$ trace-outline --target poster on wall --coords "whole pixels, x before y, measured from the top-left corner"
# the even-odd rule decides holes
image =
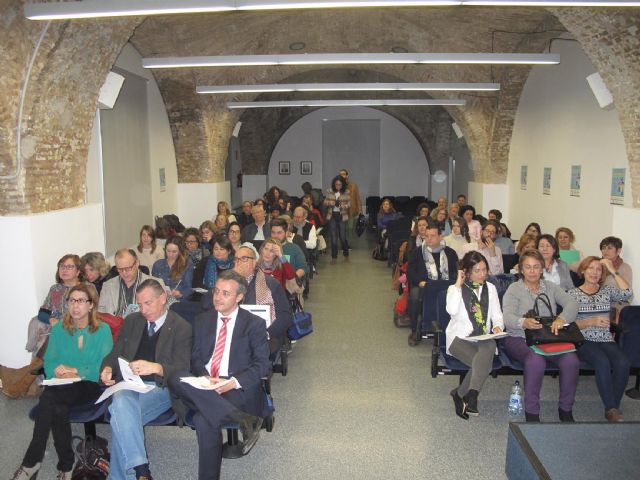
[[[551,189],[551,167],[545,167],[544,169],[543,180],[543,194],[546,195],[550,195]]]
[[[527,182],[528,166],[521,166],[520,182],[521,186],[521,190],[526,190],[527,188]]]
[[[166,177],[165,168],[160,168],[159,171],[160,191],[162,192],[166,191]]]
[[[580,197],[581,173],[581,165],[573,165],[571,168],[570,194],[570,196]]]
[[[613,168],[612,171],[611,194],[611,198],[610,203],[614,205],[624,205],[625,176],[626,168]]]

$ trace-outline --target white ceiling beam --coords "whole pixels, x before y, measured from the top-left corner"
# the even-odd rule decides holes
[[[463,99],[438,100],[432,99],[414,99],[410,100],[390,99],[383,99],[379,100],[307,100],[285,101],[267,101],[245,102],[227,102],[227,109],[266,108],[282,108],[305,107],[328,107],[333,106],[338,107],[361,106],[464,106],[467,102]]]
[[[309,83],[305,84],[267,84],[245,85],[226,85],[196,86],[196,92],[200,94],[226,94],[259,93],[306,92],[365,91],[497,91],[501,89],[499,83]]]

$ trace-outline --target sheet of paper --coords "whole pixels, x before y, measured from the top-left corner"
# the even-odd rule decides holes
[[[193,288],[193,291],[199,293],[206,293],[209,291],[205,289],[197,287],[198,288]]]
[[[150,391],[155,388],[155,385],[149,385],[142,383],[142,385],[126,381],[122,381],[106,389],[100,397],[96,400],[96,404],[100,403],[108,398],[117,392],[121,390],[130,390],[135,391],[141,393],[146,393]]]
[[[240,304],[239,306],[244,309],[262,318],[266,323],[267,329],[271,324],[270,305],[252,305]]]
[[[509,336],[509,333],[505,332],[499,332],[501,333],[496,333],[480,335],[476,336],[468,337],[465,338],[465,340],[473,342],[476,342],[486,340],[503,338]]]
[[[224,379],[214,384],[211,383],[208,377],[201,376],[203,377],[181,377],[181,381],[190,385],[197,389],[206,390],[214,390],[223,386],[231,382],[233,379]]]
[[[120,370],[124,381],[132,383],[141,386],[145,385],[141,377],[133,373],[128,361],[121,357],[118,358],[119,366]]]
[[[42,385],[45,386],[57,386],[66,385],[81,381],[82,379],[78,377],[75,377],[71,378],[55,378],[43,380]]]

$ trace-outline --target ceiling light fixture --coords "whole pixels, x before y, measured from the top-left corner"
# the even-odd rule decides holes
[[[190,13],[211,13],[244,10],[273,10],[379,7],[421,7],[444,6],[519,6],[598,7],[640,7],[640,1],[632,0],[107,0],[84,0],[78,1],[40,3],[25,3],[24,8],[25,17],[34,20],[53,20],[151,15],[164,15]]]
[[[441,100],[429,99],[405,100],[387,99],[381,100],[308,100],[286,101],[267,101],[245,102],[227,102],[227,109],[266,108],[282,108],[305,107],[328,107],[332,106],[339,107],[362,106],[464,106],[467,102],[462,99]]]
[[[224,56],[164,57],[154,58],[143,58],[143,68],[185,68],[208,67],[251,66],[304,65],[344,65],[367,64],[482,64],[505,65],[552,65],[560,63],[560,54],[500,53],[409,53],[405,54],[385,53],[324,53],[320,54],[250,55]]]
[[[200,94],[223,94],[256,93],[305,92],[359,91],[496,91],[500,90],[500,84],[496,83],[310,83],[308,84],[276,84],[197,86],[195,91]]]

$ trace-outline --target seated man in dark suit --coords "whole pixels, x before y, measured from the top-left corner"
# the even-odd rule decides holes
[[[151,478],[144,440],[144,425],[153,420],[173,406],[178,407],[172,400],[167,384],[168,378],[174,371],[188,370],[192,344],[192,327],[176,313],[167,310],[167,293],[156,279],[146,279],[136,288],[136,301],[140,308],[140,312],[133,313],[126,317],[113,350],[103,361],[100,379],[103,383],[109,386],[122,379],[118,360],[119,356],[128,360],[133,373],[139,375],[145,383],[156,385],[150,392],[140,393],[130,390],[122,390],[114,394],[109,409],[111,416],[112,441],[109,478],[115,480],[130,478],[130,472],[135,470],[135,477],[139,480]]]
[[[264,397],[260,379],[267,374],[269,369],[267,334],[264,320],[239,307],[247,291],[248,284],[244,278],[235,271],[227,270],[220,274],[213,290],[214,309],[197,316],[194,332],[194,342],[191,360],[192,375],[209,377],[212,384],[218,383],[221,379],[230,378],[230,382],[214,390],[201,390],[180,381],[180,377],[191,376],[187,371],[173,373],[169,381],[170,388],[194,413],[193,419],[196,429],[199,449],[198,480],[214,480],[219,478],[222,456],[221,426],[228,421],[240,422],[243,435],[243,453],[247,454],[257,440],[261,426]]]
[[[408,302],[408,307],[411,324],[411,333],[408,339],[409,346],[416,346],[420,341],[421,335],[418,328],[418,318],[423,306],[423,299],[424,289],[429,281],[438,280],[449,280],[454,281],[457,277],[457,266],[458,258],[456,252],[451,248],[443,245],[439,227],[434,223],[427,226],[421,247],[411,250],[408,261],[407,276],[410,287]]]

